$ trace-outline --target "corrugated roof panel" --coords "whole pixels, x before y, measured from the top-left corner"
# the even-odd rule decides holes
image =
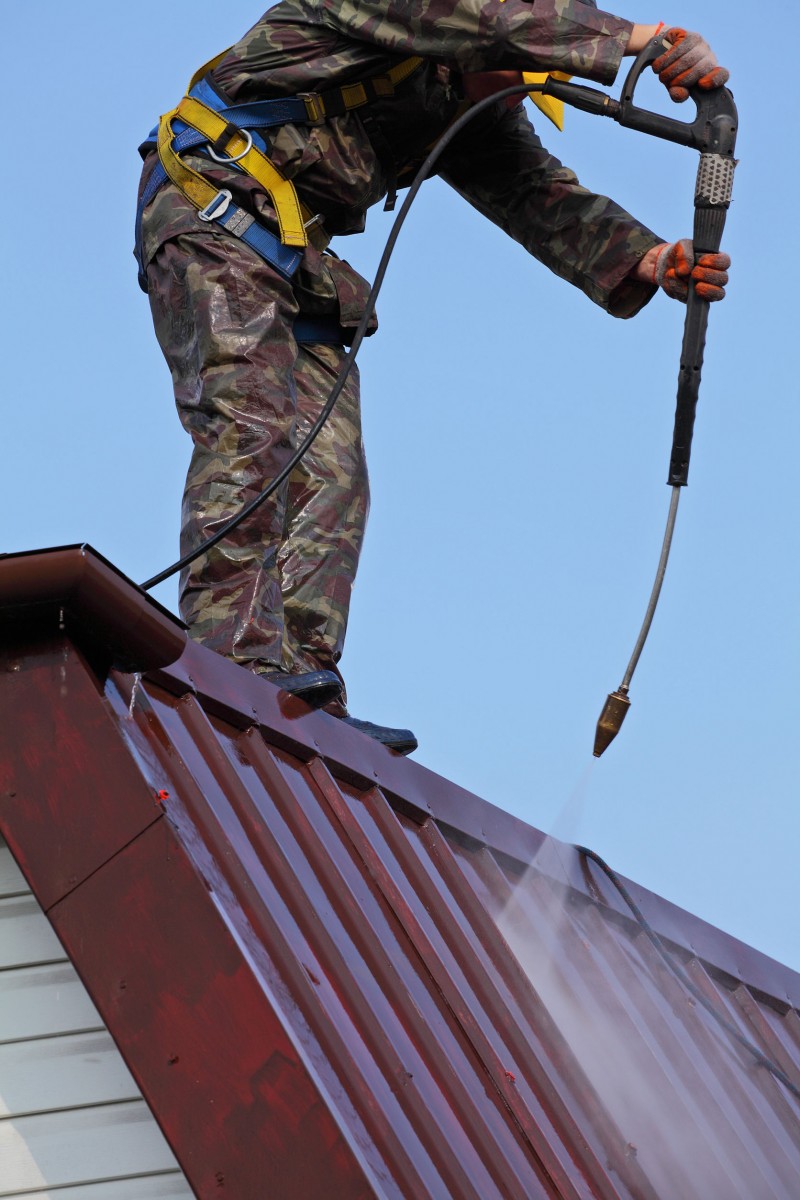
[[[236,889],[242,863],[254,887],[242,909],[259,940],[290,977],[295,990],[286,1014],[299,1037],[307,1026],[328,1062],[339,1065],[337,1086],[346,1088],[359,1119],[374,1124],[371,1114],[376,1105],[383,1109],[382,1130],[403,1131],[396,1153],[409,1189],[477,1198],[533,1196],[530,1165],[516,1129],[508,1127],[501,1098],[483,1077],[476,1081],[472,1050],[461,1024],[438,1000],[428,961],[392,911],[374,874],[369,875],[340,817],[350,810],[339,790],[340,815],[319,800],[319,769],[268,749],[258,731],[232,732],[207,719],[191,696],[174,705],[147,693],[153,704],[148,729],[157,717],[196,787],[182,780],[177,789],[185,799],[188,816],[203,836],[205,854],[195,851],[200,869],[236,864],[226,883]],[[393,867],[388,849],[379,860]],[[185,819],[168,806],[174,820]],[[376,791],[372,800],[385,804]]]
[[[534,875],[514,896],[515,912],[500,922],[506,937],[609,1112],[626,1136],[626,1144],[661,1196],[672,1186],[682,1196],[754,1196],[791,1195],[797,1186],[797,1111],[794,1115],[795,1144],[787,1157],[775,1134],[776,1116],[788,1099],[782,1088],[723,1032],[666,969],[643,934],[607,919],[594,903],[569,901],[548,879]],[[771,1110],[767,1120],[759,1119],[751,1098],[758,1090],[767,1094]],[[714,1001],[725,1011],[727,989],[710,986]]]
[[[267,745],[260,729],[240,731],[205,713],[192,695],[179,700],[146,684],[138,701],[151,704],[148,737],[157,718],[164,731],[156,742],[179,755],[195,786],[177,785],[187,798],[186,818],[203,831],[206,855],[244,866],[263,908],[251,901],[245,911],[260,940],[301,978],[289,1016],[311,1032],[361,1120],[379,1103],[404,1148],[393,1164],[404,1176],[405,1195],[445,1192],[458,1197],[636,1195],[699,1197],[793,1196],[798,1179],[798,1143],[775,1133],[774,1105],[785,1106],[784,1090],[738,1049],[672,976],[637,927],[604,911],[597,902],[555,881],[573,850],[552,845],[528,871],[448,829],[399,817],[379,788],[362,790],[337,780],[319,757],[308,762]],[[773,1008],[767,1016],[747,988],[723,994],[704,971],[705,983],[722,1006],[743,1010],[752,1036],[784,1025]],[[525,983],[507,960],[506,943],[525,970]],[[752,1092],[767,1094],[760,1114]]]
[[[100,757],[90,771],[92,807],[101,809],[96,843],[68,849],[81,802],[55,749],[17,767],[22,791],[46,774],[48,811],[66,841],[61,877],[78,876],[51,899],[51,917],[81,960],[93,994],[200,1197],[218,1195],[219,1180],[244,1198],[270,1161],[272,1193],[287,1200],[315,1200],[325,1187],[342,1200],[767,1200],[798,1200],[800,1173],[800,1103],[717,1023],[667,967],[608,880],[573,847],[559,845],[408,760],[403,760],[206,651],[187,643],[177,664],[162,665],[174,637],[161,614],[147,612],[139,623],[156,622],[161,658],[144,677],[96,672],[97,642],[85,663],[67,633],[53,639],[14,681],[18,707],[60,703],[53,684],[69,679],[71,706],[52,724],[57,736],[80,744],[87,719]],[[800,1081],[800,978],[741,944],[631,884],[649,920],[704,997],[795,1080]],[[44,891],[53,890],[52,848],[42,856]],[[16,826],[34,865],[35,845],[22,816]],[[205,1135],[201,1146],[189,1136],[199,1119]],[[121,633],[107,620],[104,646]],[[105,573],[105,592],[126,586]],[[114,808],[123,812],[115,850]],[[137,613],[135,598],[126,594],[125,612]]]

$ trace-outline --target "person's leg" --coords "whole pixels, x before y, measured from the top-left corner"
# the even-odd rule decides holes
[[[283,665],[286,669],[306,671],[320,667],[335,671],[343,650],[350,600],[369,508],[369,486],[361,432],[358,370],[355,366],[324,427],[290,478],[283,542],[279,554],[284,611]],[[298,417],[297,439],[302,441],[327,400],[345,353],[337,346],[316,344],[299,347],[295,371]]]
[[[294,445],[296,417],[295,365],[296,347],[291,327],[298,308],[290,284],[235,239],[191,234],[164,243],[148,269],[149,294],[157,336],[171,371],[179,415],[194,444],[182,507],[181,554],[191,550],[249,502],[286,463]],[[279,552],[285,527],[287,483],[277,494],[181,574],[180,610],[193,638],[243,664],[262,670],[282,666],[284,621]]]
[[[184,554],[221,526],[278,474],[328,397],[343,351],[319,345],[298,352],[292,326],[299,307],[292,287],[245,247],[225,238],[192,233],[162,244],[148,268],[148,284],[156,332],[171,371],[179,416],[195,442],[183,503],[181,550]],[[262,674],[281,668],[297,680],[310,668],[334,667],[342,653],[349,603],[368,507],[368,487],[361,440],[357,374],[352,375],[320,440],[282,488],[232,533],[183,572],[180,609],[194,639]],[[411,733],[355,721],[341,702],[329,709],[360,730],[405,754],[417,744]],[[310,282],[319,282],[322,312],[329,306],[323,274]]]

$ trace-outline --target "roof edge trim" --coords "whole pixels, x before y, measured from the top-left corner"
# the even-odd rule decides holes
[[[176,661],[184,651],[187,637],[183,624],[87,544],[0,555],[0,613],[32,628],[50,626],[53,616],[63,612],[77,641],[100,646],[110,654],[114,663],[132,671],[142,671],[164,667]]]

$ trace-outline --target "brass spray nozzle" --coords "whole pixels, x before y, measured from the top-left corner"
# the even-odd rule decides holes
[[[629,686],[650,629],[663,582],[667,564],[681,488],[677,485],[672,488],[669,514],[656,576],[644,620],[634,650],[619,688],[608,695],[596,727],[593,755],[599,758],[618,734],[630,706],[628,695]]]
[[[599,758],[604,752],[617,735],[626,716],[631,703],[627,695],[627,688],[620,687],[620,689],[609,694],[603,708],[596,728],[593,755]]]

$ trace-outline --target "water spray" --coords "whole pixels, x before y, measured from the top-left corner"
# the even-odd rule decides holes
[[[745,1035],[693,981],[647,920],[623,880],[595,851],[577,844],[575,849],[580,857],[595,864],[611,882],[631,912],[636,921],[664,963],[694,1000],[706,1010],[731,1038],[751,1054],[758,1064],[771,1073],[795,1099],[800,1101],[800,1088],[775,1061]]]

